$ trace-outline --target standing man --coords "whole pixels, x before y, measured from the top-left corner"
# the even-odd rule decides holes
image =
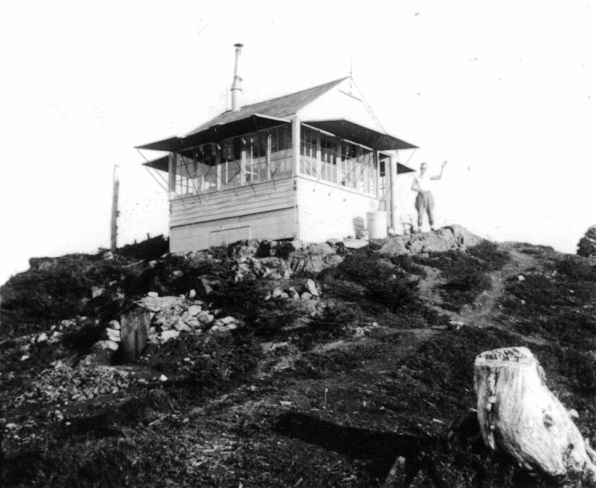
[[[432,231],[434,231],[434,218],[433,214],[434,204],[434,199],[431,190],[432,182],[442,178],[444,168],[448,162],[444,160],[439,174],[434,176],[429,176],[427,173],[428,165],[424,161],[420,166],[420,174],[415,177],[412,186],[412,190],[417,192],[415,207],[418,213],[418,227],[417,232],[421,232],[424,212],[428,214],[429,223]]]

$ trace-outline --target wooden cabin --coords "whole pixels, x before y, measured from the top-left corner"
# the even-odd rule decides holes
[[[168,155],[145,163],[148,167],[168,173],[170,201],[170,244],[172,252],[187,252],[244,239],[297,239],[308,242],[321,242],[331,238],[355,237],[366,228],[367,212],[388,211],[388,227],[399,227],[399,211],[396,207],[395,180],[400,174],[413,171],[396,161],[396,152],[417,147],[380,130],[373,114],[348,77],[288,95],[241,107],[233,97],[232,108],[195,129],[184,137],[175,137],[143,145],[139,149],[166,151]]]

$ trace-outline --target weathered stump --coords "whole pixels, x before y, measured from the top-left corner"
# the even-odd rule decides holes
[[[596,483],[596,468],[594,454],[571,419],[566,409],[545,384],[543,370],[529,349],[522,347],[511,347],[484,352],[476,357],[474,382],[478,400],[478,418],[483,439],[490,448],[509,454],[526,469],[539,471],[551,477],[564,481],[576,477],[584,477]]]

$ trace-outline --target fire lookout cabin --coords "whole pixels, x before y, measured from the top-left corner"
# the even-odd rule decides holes
[[[417,147],[380,130],[374,116],[349,79],[344,78],[292,94],[239,108],[232,86],[232,108],[197,128],[184,137],[174,137],[137,147],[141,149],[165,151],[168,155],[145,163],[149,168],[168,173],[170,209],[170,246],[172,252],[188,252],[245,239],[297,239],[307,242],[321,242],[331,238],[355,237],[366,228],[367,213],[376,212],[389,216],[387,226],[396,228],[398,224],[396,181],[400,174],[413,171],[397,161],[397,151],[412,149]]]

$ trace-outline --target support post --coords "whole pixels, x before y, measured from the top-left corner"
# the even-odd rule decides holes
[[[398,229],[397,202],[397,162],[395,156],[390,156],[388,163],[389,163],[389,167],[385,169],[389,172],[390,198],[390,226],[396,233]]]
[[[301,143],[300,136],[301,138],[300,129],[300,120],[296,117],[292,119],[292,135],[293,151],[294,167],[293,176],[299,175],[300,161],[300,155]]]
[[[169,165],[168,169],[169,181],[169,198],[171,199],[174,197],[176,189],[176,173],[177,159],[175,153],[169,153]]]
[[[117,246],[117,218],[119,214],[118,207],[119,185],[119,165],[115,164],[113,171],[113,198],[112,203],[111,226],[111,252],[115,253]]]
[[[379,190],[380,173],[380,169],[378,153],[378,149],[373,149],[373,157],[374,179],[375,191],[374,193],[376,198],[379,199],[380,195]],[[381,210],[378,207],[377,210]],[[380,201],[379,204],[380,206]]]
[[[321,133],[317,130],[316,137],[316,163],[317,173],[316,175],[319,180],[322,176],[322,161],[321,138]]]

